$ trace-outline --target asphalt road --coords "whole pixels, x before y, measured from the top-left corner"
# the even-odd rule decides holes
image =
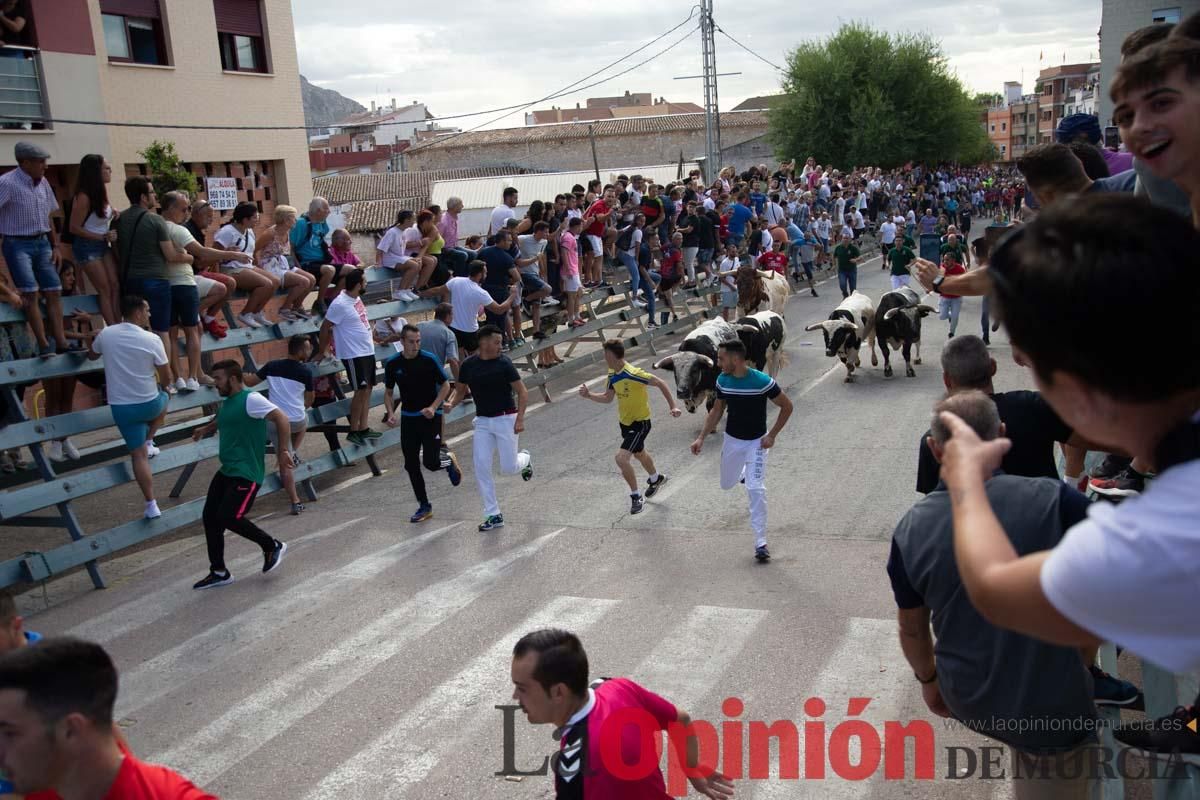
[[[774,746],[769,779],[738,781],[738,797],[988,797],[1008,794],[1004,781],[947,780],[947,745],[981,746],[982,738],[947,727],[927,713],[896,640],[894,607],[884,569],[892,526],[915,499],[916,446],[942,388],[938,358],[948,324],[928,317],[918,376],[886,378],[865,359],[856,384],[843,383],[844,367],[824,355],[819,332],[804,333],[803,326],[824,318],[841,300],[835,284],[826,282],[818,299],[797,293],[788,305],[788,361],[779,378],[797,410],[770,455],[768,477],[770,564],[755,564],[745,491],[718,489],[719,436],[696,458],[687,450],[703,419],[698,414],[670,420],[660,395],[651,397],[656,420],[648,445],[670,484],[634,518],[612,457],[619,442],[615,410],[574,397],[575,384],[554,384],[552,402],[532,409],[520,442],[534,454],[535,479],[499,478],[506,528],[482,535],[468,433],[452,432],[467,477],[457,489],[439,475],[428,476],[436,517],[416,527],[406,520],[416,506],[397,452],[382,459],[388,470],[381,478],[332,476],[303,517],[286,516],[281,497],[266,498],[256,510],[267,530],[291,544],[285,565],[264,577],[253,545],[229,536],[233,586],[198,594],[189,588],[207,569],[201,535],[114,560],[104,568],[112,588],[96,593],[77,575],[20,598],[29,615],[28,626],[47,634],[67,632],[101,641],[122,669],[119,721],[138,755],[169,764],[224,798],[247,800],[310,798],[552,798],[550,777],[503,778],[504,715],[495,706],[510,703],[509,660],[513,642],[530,628],[551,624],[576,630],[585,641],[594,675],[629,676],[687,709],[695,719],[723,722],[722,700],[733,696],[745,703],[739,721],[825,722],[825,740],[846,717],[850,697],[871,698],[862,718],[882,734],[884,721],[930,720],[935,734],[935,781],[885,780],[882,765],[865,781],[844,781],[827,766],[825,779],[780,780]],[[548,727],[534,728],[517,716],[514,765],[529,770],[557,748]],[[1000,390],[1024,387],[1032,380],[1012,362],[1002,331],[993,335]],[[878,299],[888,285],[877,259],[861,267],[860,289]],[[959,333],[978,332],[978,300],[967,299]],[[828,710],[819,718],[805,714],[805,699],[821,697]],[[801,735],[798,747],[805,752],[820,735]]]

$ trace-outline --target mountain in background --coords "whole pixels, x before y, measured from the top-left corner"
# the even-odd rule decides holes
[[[355,101],[342,95],[336,91],[319,87],[312,84],[301,74],[302,98],[306,126],[310,128],[325,127],[355,113],[366,112],[366,108]]]

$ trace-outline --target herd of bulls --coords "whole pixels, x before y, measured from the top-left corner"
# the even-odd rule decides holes
[[[908,377],[915,377],[914,363],[920,365],[921,319],[937,309],[922,303],[917,291],[904,287],[884,294],[877,308],[867,295],[856,291],[844,300],[825,321],[807,326],[806,331],[821,330],[824,335],[826,356],[840,358],[847,370],[846,382],[853,382],[854,370],[861,365],[859,351],[865,341],[870,348],[872,366],[879,365],[874,346],[877,340],[883,354],[885,378],[893,375],[889,348],[902,352]],[[715,400],[716,379],[719,373],[717,351],[721,343],[739,338],[746,346],[748,362],[755,368],[775,377],[781,368],[787,332],[781,301],[777,310],[766,310],[740,317],[732,324],[720,318],[706,321],[685,336],[678,352],[656,362],[653,368],[671,371],[675,378],[677,396],[692,414],[702,403],[710,410]],[[772,309],[776,308],[775,298],[771,298]]]

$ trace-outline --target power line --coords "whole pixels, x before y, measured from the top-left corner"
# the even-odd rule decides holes
[[[207,125],[168,123],[129,122],[41,117],[0,115],[0,122],[33,122],[45,124],[63,124],[111,127],[168,129],[175,130],[252,131],[290,131],[299,130],[308,131],[325,129],[334,125]],[[514,111],[588,89],[624,74],[630,70],[618,74],[599,82],[580,87],[579,84],[622,62],[661,40],[685,25],[696,15],[695,5],[686,19],[638,48],[594,72],[545,97],[525,103],[453,115],[430,117],[417,121],[425,123],[467,118],[501,112],[509,112],[496,119],[501,119]],[[497,120],[489,120],[473,130]]]
[[[691,20],[694,15],[694,8],[692,13],[680,24],[623,57],[582,79],[555,93],[521,106],[522,109],[556,98],[568,93],[583,91],[616,79],[660,57],[673,49],[699,30],[699,25],[691,29],[680,39],[646,59],[633,65],[622,71],[584,86],[577,86],[583,81],[595,76],[657,42]],[[467,133],[472,133],[515,112],[510,111],[472,128],[445,136],[408,148],[404,153],[411,153],[435,145],[442,144]]]
[[[786,72],[786,70],[748,47],[730,35],[719,26],[714,23],[715,29],[740,48],[761,61],[767,64],[773,68],[781,72]]]

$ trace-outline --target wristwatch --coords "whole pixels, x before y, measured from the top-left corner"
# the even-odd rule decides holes
[[[939,275],[932,283],[932,291],[940,295],[941,293],[941,287],[945,279],[945,275]]]

